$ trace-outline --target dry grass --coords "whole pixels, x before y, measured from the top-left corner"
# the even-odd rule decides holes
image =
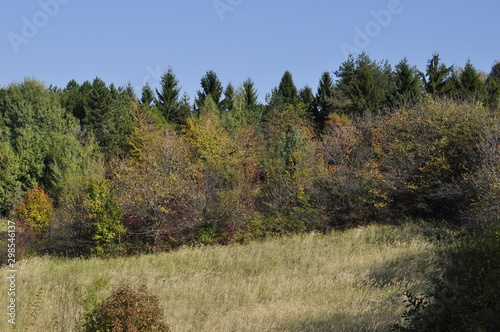
[[[408,289],[418,290],[426,287],[431,277],[439,274],[442,263],[438,246],[433,239],[433,232],[442,231],[430,229],[426,226],[409,224],[402,226],[371,226],[327,235],[311,234],[225,247],[185,248],[173,253],[114,259],[67,260],[45,257],[26,260],[18,264],[17,296],[18,306],[17,328],[21,331],[73,331],[83,309],[84,302],[106,297],[114,287],[125,284],[135,287],[145,283],[153,295],[157,295],[164,310],[165,320],[174,331],[387,331],[389,326],[398,320],[403,309],[401,293]],[[7,303],[7,279],[0,280],[1,303]],[[0,331],[8,331],[6,315],[2,315]],[[7,275],[4,267],[1,274]]]

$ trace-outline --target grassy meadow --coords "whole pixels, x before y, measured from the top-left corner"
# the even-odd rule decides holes
[[[439,276],[446,263],[441,253],[446,241],[436,241],[437,235],[448,231],[423,224],[407,224],[400,226],[368,226],[327,235],[310,234],[285,237],[247,244],[216,247],[183,248],[175,252],[113,259],[66,259],[47,257],[37,257],[21,261],[18,265],[17,282],[17,331],[74,331],[85,307],[98,302],[118,286],[127,284],[135,288],[145,284],[151,293],[157,296],[164,311],[165,321],[173,331],[387,331],[393,323],[398,322],[404,309],[402,294],[405,290],[422,291],[428,287],[432,278]],[[7,280],[4,276],[0,281],[1,303],[7,302]],[[10,325],[2,314],[0,330],[7,331]],[[8,270],[3,266],[1,274],[6,275]]]

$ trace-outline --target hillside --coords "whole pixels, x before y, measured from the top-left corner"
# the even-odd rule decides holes
[[[242,245],[183,248],[174,252],[115,259],[65,259],[37,257],[19,262],[17,278],[18,329],[28,331],[74,331],[85,304],[95,303],[107,296],[117,286],[127,284],[135,288],[145,284],[153,295],[157,295],[164,310],[165,320],[173,331],[387,331],[390,325],[398,322],[404,309],[402,293],[407,290],[418,292],[427,289],[432,278],[440,275],[446,265],[442,254],[446,241],[435,241],[447,237],[448,231],[422,224],[414,223],[401,226],[370,226],[324,235],[314,233],[274,239]],[[7,289],[7,278],[0,278],[0,289]],[[0,330],[7,331],[6,320],[0,320]],[[1,302],[5,303],[6,293],[2,292]]]

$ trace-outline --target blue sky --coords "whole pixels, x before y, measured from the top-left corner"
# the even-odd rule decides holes
[[[366,51],[373,60],[388,59],[393,66],[405,56],[422,71],[433,52],[439,52],[443,61],[448,65],[463,66],[469,57],[476,68],[488,72],[495,61],[500,60],[500,2],[496,0],[463,1],[435,0],[311,0],[307,1],[237,0],[199,0],[179,1],[157,0],[25,0],[21,1],[3,1],[0,6],[0,86],[32,76],[45,83],[64,87],[72,78],[81,83],[99,76],[108,84],[123,85],[130,81],[138,92],[146,81],[156,87],[162,73],[171,66],[180,81],[183,90],[193,97],[199,88],[200,80],[207,70],[214,70],[224,85],[231,81],[236,87],[249,77],[254,81],[261,100],[278,84],[285,70],[290,70],[299,88],[307,84],[315,90],[321,74],[325,71],[335,71],[345,59],[345,50]]]

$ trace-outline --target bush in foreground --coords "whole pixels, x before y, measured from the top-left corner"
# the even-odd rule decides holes
[[[84,320],[80,331],[85,332],[137,332],[146,331],[169,332],[170,330],[162,320],[162,311],[157,297],[149,294],[145,286],[135,290],[127,286],[123,286],[116,290],[106,299],[100,304],[93,309],[84,314]]]

